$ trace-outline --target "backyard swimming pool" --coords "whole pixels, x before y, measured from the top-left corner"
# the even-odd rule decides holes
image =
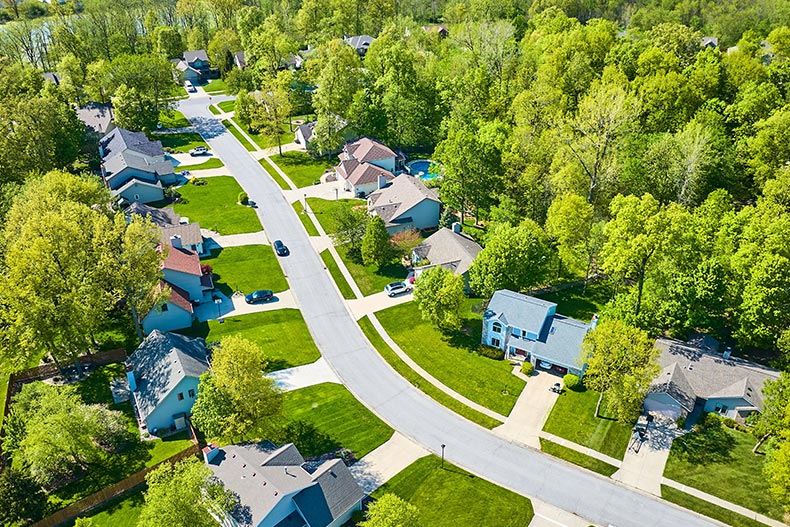
[[[434,179],[440,175],[437,173],[430,173],[429,171],[432,161],[430,160],[415,160],[408,164],[409,173],[414,176],[420,177],[420,179],[425,180]]]

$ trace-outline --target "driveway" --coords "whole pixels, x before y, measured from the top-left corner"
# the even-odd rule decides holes
[[[542,370],[529,378],[514,407],[504,424],[492,430],[503,437],[540,450],[539,435],[559,395],[549,390],[556,383],[562,379]]]
[[[683,433],[671,420],[661,420],[657,419],[648,427],[646,441],[640,441],[637,436],[633,436],[619,470],[612,475],[613,479],[645,491],[657,496],[661,496],[661,485],[664,469],[669,456],[672,441]]]
[[[334,182],[322,183],[300,188],[296,190],[286,190],[282,192],[290,202],[296,202],[304,199],[305,195],[309,198],[317,198],[327,200],[331,200],[349,198],[354,198],[353,194],[349,191],[344,190],[342,181],[335,181]]]
[[[396,431],[390,440],[368,454],[356,463],[350,467],[350,471],[365,493],[370,494],[384,483],[419,459],[429,454],[429,452],[416,443]]]
[[[220,293],[215,292],[215,296],[220,297],[222,300],[218,307],[215,303],[206,302],[195,307],[195,316],[200,322],[216,319],[220,317],[236,316],[246,314],[290,308],[294,309],[298,308],[296,300],[290,290],[281,292],[277,292],[273,301],[265,303],[253,304],[247,304],[243,296],[234,296],[230,298]]]
[[[266,375],[274,380],[277,386],[286,392],[327,382],[340,383],[340,381],[323,357],[313,363],[277,371],[271,373]]]
[[[563,510],[577,514],[597,524],[612,524],[621,527],[691,527],[716,525],[710,521],[673,505],[627,488],[600,476],[566,464],[534,450],[510,442],[446,409],[412,386],[385,363],[367,342],[313,248],[293,208],[260,165],[208,111],[205,99],[192,98],[180,102],[179,108],[195,125],[251,198],[259,204],[257,211],[268,236],[283,240],[291,250],[291,256],[282,262],[292,290],[316,344],[344,384],[360,401],[396,430],[436,454],[445,443],[447,460],[488,480],[527,496],[533,496]]]
[[[394,297],[389,297],[384,291],[358,299],[348,300],[347,303],[353,314],[355,319],[359,319],[366,315],[397,305],[409,302],[413,299],[413,293],[410,292],[398,295]]]

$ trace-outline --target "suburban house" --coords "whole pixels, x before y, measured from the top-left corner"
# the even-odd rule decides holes
[[[171,61],[175,66],[176,73],[180,81],[188,80],[194,84],[199,84],[217,76],[217,72],[211,69],[208,56],[205,50],[195,50],[193,51],[185,51],[180,58]]]
[[[148,431],[155,435],[167,430],[181,430],[187,426],[186,419],[190,412],[197,396],[199,378],[208,368],[206,344],[202,338],[192,338],[176,334],[155,330],[142,342],[126,361],[126,374],[138,418]]]
[[[463,278],[465,287],[468,293],[468,271],[475,258],[482,248],[474,239],[462,233],[461,224],[457,222],[452,224],[452,229],[442,228],[427,238],[412,251],[412,264],[414,268],[414,275],[417,279],[422,272],[436,266],[440,266],[450,270]]]
[[[257,443],[244,443],[220,447],[214,442],[203,449],[204,461],[224,487],[232,492],[238,501],[234,509],[221,518],[215,518],[225,527],[339,527],[349,520],[353,512],[361,509],[361,502],[365,495],[342,460],[334,459],[321,462],[306,462],[293,443],[277,446],[268,441]]]
[[[392,234],[405,229],[428,229],[438,227],[441,203],[435,190],[427,188],[419,178],[405,175],[394,178],[391,184],[369,195],[367,204],[369,214],[378,216],[383,219],[388,232]]]
[[[504,351],[506,359],[529,360],[538,368],[561,374],[571,373],[582,377],[586,366],[581,361],[581,346],[587,332],[594,329],[597,324],[597,314],[589,324],[556,313],[556,304],[527,295],[507,290],[498,290],[493,295],[483,316],[483,322],[481,343]]]
[[[103,103],[89,102],[88,104],[76,109],[77,117],[85,124],[87,131],[91,136],[98,137],[104,136],[115,128],[115,124],[113,120],[112,107],[110,103]]]
[[[161,208],[157,208],[138,202],[133,202],[125,211],[128,220],[131,221],[131,215],[138,215],[151,220],[156,226],[163,227],[178,225],[181,223],[181,216],[175,212],[172,207]]]
[[[148,203],[164,199],[163,185],[174,184],[177,180],[171,161],[167,160],[160,141],[150,141],[143,132],[134,132],[120,128],[114,128],[99,141],[99,151],[102,159],[101,172],[105,184],[111,191],[113,195],[123,198],[130,202]]]
[[[205,256],[209,252],[205,249],[204,242],[199,223],[181,223],[179,224],[160,227],[163,243],[182,248],[193,252],[200,256]]]
[[[238,51],[234,53],[234,64],[238,69],[243,70],[247,67],[245,52],[243,51]]]
[[[367,35],[360,35],[358,36],[353,36],[344,38],[345,43],[353,47],[360,56],[364,56],[372,43],[376,40],[374,37]]]
[[[172,331],[190,327],[194,319],[194,306],[202,302],[211,300],[211,292],[214,288],[211,275],[202,273],[199,257],[197,253],[180,247],[180,238],[170,238],[167,248],[167,255],[162,265],[163,278],[159,285],[159,289],[170,288],[170,296],[151,310],[142,321],[143,329],[147,334],[155,330],[166,331]]]
[[[719,41],[718,37],[709,36],[703,36],[700,40],[700,44],[702,48],[718,49]]]
[[[707,412],[712,412],[741,421],[753,413],[762,411],[762,389],[766,380],[779,378],[779,372],[770,368],[732,356],[729,349],[720,354],[718,342],[711,337],[703,336],[689,342],[661,338],[656,341],[656,347],[662,351],[658,361],[662,370],[654,380],[644,403],[645,410],[672,418],[684,417],[695,410]]]
[[[56,86],[60,85],[61,79],[59,75],[55,72],[43,72],[42,75],[45,81],[50,82],[56,85]]]
[[[313,137],[313,133],[316,125],[316,121],[311,121],[302,124],[298,126],[295,132],[294,137],[294,142],[301,145],[306,148]]]
[[[436,25],[430,25],[422,26],[422,30],[427,33],[435,33],[439,34],[442,38],[446,38],[448,35],[448,29],[446,25],[442,24]]]
[[[345,144],[342,151],[339,155],[340,164],[335,169],[338,176],[345,181],[344,189],[353,192],[355,197],[363,197],[384,186],[395,179],[396,164],[401,158],[392,150],[378,141],[368,137],[363,137]]]

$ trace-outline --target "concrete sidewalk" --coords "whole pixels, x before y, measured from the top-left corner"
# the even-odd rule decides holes
[[[394,476],[422,457],[429,455],[428,451],[396,431],[388,441],[374,450],[350,467],[351,472],[365,493],[370,494]]]
[[[327,382],[342,384],[337,376],[327,363],[323,358],[320,358],[313,363],[270,373],[266,376],[274,380],[277,386],[286,392]]]
[[[576,515],[553,506],[537,499],[531,498],[534,512],[534,516],[528,527],[591,527],[590,522]]]
[[[549,414],[559,395],[549,390],[556,382],[560,383],[561,379],[547,372],[537,372],[528,379],[526,386],[523,390],[504,424],[492,430],[503,437],[540,450],[540,434]]]
[[[333,181],[335,182],[322,183],[305,187],[299,188],[295,190],[284,190],[283,193],[290,204],[304,199],[305,195],[309,198],[317,198],[332,201],[339,199],[354,198],[353,193],[344,189],[344,183],[341,181]]]

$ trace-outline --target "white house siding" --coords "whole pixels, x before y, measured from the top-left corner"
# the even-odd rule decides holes
[[[391,158],[388,158],[380,160],[369,161],[369,163],[394,173],[395,169],[395,157]]]
[[[131,202],[149,203],[163,200],[164,196],[163,191],[160,187],[156,187],[145,185],[138,183],[134,183],[127,188],[122,192],[118,194],[120,196]]]
[[[736,409],[745,407],[750,408],[754,406],[743,398],[738,397],[736,398],[711,398],[706,401],[704,408],[704,412],[715,412],[730,418],[734,418],[738,415]],[[725,405],[727,408],[726,412],[717,412],[716,406],[718,405],[723,408]]]
[[[167,302],[167,311],[161,311],[155,308],[144,318],[142,323],[143,329],[146,334],[150,333],[155,329],[162,331],[173,331],[190,327],[193,321],[193,314],[174,304]]]
[[[346,180],[345,188],[349,191],[353,192],[355,198],[361,193],[366,196],[371,193],[379,189],[378,182],[367,183],[358,185],[353,185]]]
[[[148,431],[157,428],[161,430],[169,428],[174,425],[174,415],[185,413],[189,414],[196,399],[199,378],[185,377],[160,403],[158,406],[145,420]],[[193,390],[195,397],[189,397],[189,390]],[[183,399],[178,401],[178,393],[183,393]]]
[[[644,402],[644,408],[647,412],[661,415],[674,420],[688,413],[676,400],[666,393],[660,392],[653,392],[648,394]]]
[[[203,291],[200,280],[200,276],[166,268],[163,271],[163,276],[164,280],[188,292],[191,300],[203,300]]]

